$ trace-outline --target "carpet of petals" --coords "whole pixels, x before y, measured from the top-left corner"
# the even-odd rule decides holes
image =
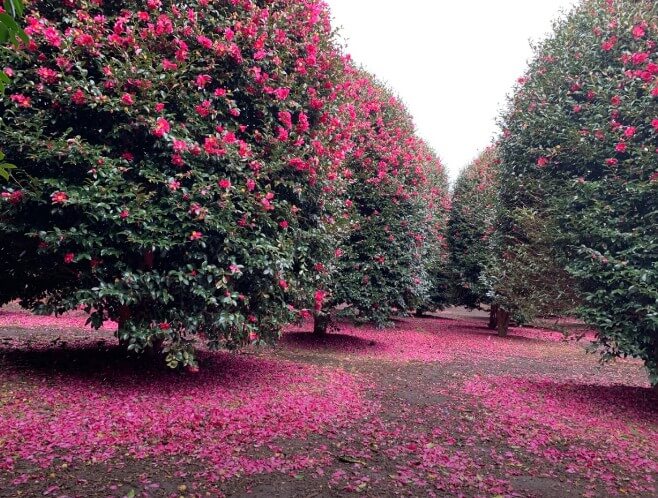
[[[156,361],[135,361],[114,345],[113,324],[96,332],[86,327],[84,313],[73,313],[60,318],[35,316],[11,307],[0,311],[0,486],[26,496],[133,496],[268,496],[280,489],[283,496],[307,496],[317,492],[332,494],[456,496],[586,496],[615,495],[653,496],[658,475],[658,393],[649,387],[639,363],[630,360],[603,366],[584,352],[584,344],[565,339],[561,332],[532,328],[516,328],[506,340],[492,335],[483,321],[442,317],[400,320],[392,330],[342,325],[339,332],[318,339],[308,332],[309,325],[288,328],[277,348],[236,354],[203,352],[199,374],[171,372]],[[136,471],[129,483],[115,480],[137,462],[156,462],[157,466]],[[71,471],[86,468],[84,480]],[[91,468],[102,469],[94,479]]]

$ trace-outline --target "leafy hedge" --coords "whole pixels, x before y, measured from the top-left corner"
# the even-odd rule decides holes
[[[497,212],[499,159],[496,147],[492,146],[484,151],[464,170],[460,174],[454,186],[452,197],[452,205],[448,227],[448,238],[450,250],[451,296],[453,304],[474,308],[491,302],[491,289],[484,279],[485,271],[493,264],[492,259],[491,237],[494,232]]]
[[[658,167],[658,3],[642,0],[588,0],[555,26],[554,36],[541,45],[527,75],[523,78],[504,121],[504,135],[500,146],[503,175],[503,204],[510,223],[505,234],[509,237],[504,249],[532,251],[543,244],[533,244],[519,220],[526,219],[534,229],[540,228],[544,246],[552,249],[538,270],[544,273],[544,287],[550,286],[554,297],[574,289],[582,300],[580,311],[585,320],[598,330],[598,344],[605,357],[631,356],[643,359],[654,383],[658,383]],[[574,286],[552,285],[569,281],[560,277],[567,272]]]
[[[366,73],[353,68],[342,90],[347,105],[344,111],[352,117],[350,132],[354,145],[344,163],[344,176],[349,179],[345,217],[349,219],[349,229],[335,254],[335,258],[320,293],[321,301],[316,308],[316,317],[321,319],[315,330],[321,334],[326,326],[326,313],[339,305],[342,315],[359,322],[373,322],[381,327],[388,324],[392,315],[422,307],[433,310],[443,304],[444,294],[441,290],[442,264],[446,255],[444,240],[447,195],[447,180],[439,160],[426,144],[416,137],[412,120],[403,104],[383,86]]]
[[[34,1],[26,11],[27,32],[31,39],[25,49],[0,52],[0,67],[8,67],[12,93],[0,102],[3,117],[1,148],[21,167],[15,181],[4,189],[0,206],[1,302],[17,298],[34,310],[52,313],[82,307],[90,313],[94,327],[109,319],[119,320],[121,339],[136,351],[163,342],[170,366],[195,364],[190,335],[199,334],[214,347],[234,347],[250,342],[276,339],[281,326],[296,316],[290,307],[301,296],[313,300],[309,280],[317,261],[311,247],[331,246],[333,239],[324,227],[336,204],[342,206],[340,169],[347,136],[341,138],[342,123],[336,116],[336,83],[342,79],[344,61],[333,45],[329,16],[324,2],[281,0],[268,2],[191,0],[185,3],[163,0],[105,2],[98,0]]]

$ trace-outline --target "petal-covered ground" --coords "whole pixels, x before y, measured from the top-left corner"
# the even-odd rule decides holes
[[[317,339],[308,332],[309,326],[289,328],[277,348],[238,354],[204,353],[198,375],[167,371],[156,358],[137,361],[116,348],[112,324],[100,331],[88,330],[82,312],[59,318],[36,317],[13,308],[0,310],[0,496],[112,497],[133,496],[340,496],[352,494],[374,496],[655,496],[658,473],[658,392],[649,388],[642,366],[631,360],[603,366],[584,351],[587,341],[565,340],[561,332],[532,328],[514,329],[509,339],[496,338],[478,316],[451,313],[420,319],[401,319],[392,330],[342,325],[339,332]]]

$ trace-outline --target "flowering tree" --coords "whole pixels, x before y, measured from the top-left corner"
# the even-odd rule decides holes
[[[341,305],[341,314],[359,322],[373,322],[380,326],[388,323],[392,313],[422,307],[435,308],[441,305],[441,266],[446,254],[443,239],[448,200],[445,174],[437,157],[415,134],[414,126],[406,109],[386,88],[364,72],[352,68],[342,88],[345,114],[350,116],[350,129],[353,146],[347,157],[343,174],[349,180],[344,217],[349,220],[349,227],[341,245],[336,249],[334,261],[327,267],[322,267],[322,284],[316,294],[315,313],[315,332],[324,333],[329,322],[329,310]]]
[[[658,121],[658,5],[652,1],[610,0],[588,0],[555,27],[555,35],[543,44],[515,96],[512,109],[504,119],[505,134],[501,144],[503,171],[503,203],[516,221],[522,213],[526,220],[537,219],[536,227],[546,225],[552,241],[551,265],[563,273],[544,270],[544,283],[560,291],[553,283],[567,270],[582,298],[581,315],[598,330],[598,344],[606,357],[633,356],[643,359],[654,383],[658,382],[658,172],[656,168]],[[532,238],[523,240],[522,224],[511,223],[508,231],[519,244],[533,250]]]
[[[0,103],[3,113],[2,146],[21,167],[21,174],[3,190],[0,208],[0,249],[3,253],[0,301],[21,298],[23,305],[52,314],[83,306],[96,328],[109,318],[119,321],[119,338],[136,352],[163,341],[169,364],[195,366],[191,336],[199,333],[213,347],[234,347],[252,341],[276,339],[282,324],[292,319],[293,296],[313,291],[305,279],[317,262],[310,247],[332,244],[324,226],[335,205],[341,205],[339,173],[343,155],[340,122],[333,117],[336,77],[344,66],[333,45],[328,13],[322,1],[277,0],[270,2],[193,0],[184,4],[166,0],[108,2],[75,0],[59,3],[32,1],[25,15],[30,42],[21,50],[0,53],[0,67],[7,67],[12,80],[12,93]]]
[[[491,304],[491,287],[484,281],[485,270],[494,264],[492,255],[491,236],[494,232],[497,212],[499,159],[495,145],[491,146],[481,153],[458,177],[453,191],[448,234],[450,253],[450,266],[452,287],[451,298],[454,304],[476,309],[482,304]],[[492,304],[491,326],[495,327],[495,318],[496,305]]]
[[[0,7],[0,43],[4,44],[7,43],[15,46],[19,46],[21,42],[27,43],[28,39],[26,35],[15,20],[22,15],[24,7],[22,0],[7,0],[6,4],[6,8]],[[0,149],[0,177],[8,181],[10,174],[10,170],[15,169],[15,165],[4,161],[6,156]],[[9,76],[2,70],[0,70],[0,95],[4,93],[6,85],[10,82]]]

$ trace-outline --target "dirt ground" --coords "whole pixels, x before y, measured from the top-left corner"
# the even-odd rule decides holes
[[[658,496],[658,394],[648,386],[642,366],[632,360],[601,366],[595,356],[584,353],[586,343],[570,341],[546,329],[514,329],[508,339],[498,339],[486,329],[487,314],[455,309],[425,318],[401,318],[395,329],[383,331],[342,325],[340,332],[316,339],[307,327],[289,329],[277,348],[234,355],[230,369],[216,367],[211,353],[204,354],[201,377],[181,380],[157,365],[126,358],[113,344],[111,333],[85,331],[77,321],[38,323],[14,310],[0,312],[0,420],[0,497],[166,497],[223,496],[276,497],[371,496],[525,496],[534,497],[607,496]],[[94,446],[107,443],[106,428],[129,434],[132,426],[145,436],[112,439],[112,452]],[[217,417],[210,419],[214,396],[227,395],[216,402],[225,417],[237,417],[219,431]],[[137,398],[144,411],[124,421],[122,410]],[[196,417],[193,383],[201,384],[198,405],[206,420]],[[231,385],[236,366],[251,373]],[[97,395],[101,397],[84,412],[75,408]],[[171,389],[176,396],[159,398],[148,393]],[[63,432],[50,440],[45,424]],[[177,410],[190,410],[190,417],[172,418]],[[122,398],[123,385],[137,397]],[[240,418],[252,406],[257,406],[248,419]],[[169,441],[162,442],[164,423]],[[276,427],[263,435],[263,427]]]

